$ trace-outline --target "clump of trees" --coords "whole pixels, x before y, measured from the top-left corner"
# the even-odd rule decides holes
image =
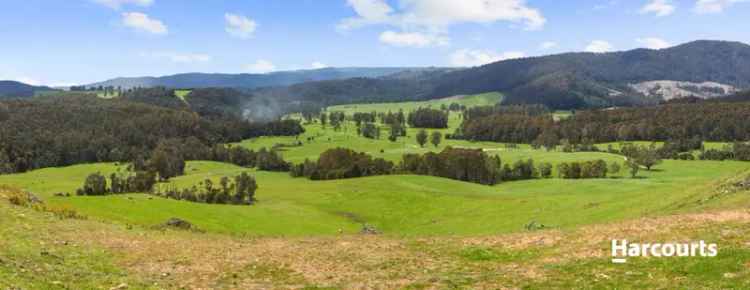
[[[685,153],[689,153],[696,150],[704,150],[703,143],[701,139],[697,137],[692,137],[694,138],[686,139],[668,140],[657,150],[661,158],[666,159],[680,159],[684,160],[687,159],[689,160],[694,159],[692,154],[685,155]]]
[[[165,181],[171,178],[183,175],[186,164],[184,156],[181,152],[178,151],[179,147],[170,146],[170,142],[160,142],[156,149],[152,152],[151,157],[148,161],[146,168],[138,168],[149,170],[157,173],[160,181]]]
[[[292,177],[306,177],[312,180],[322,180],[339,179],[360,177],[378,175],[385,175],[393,173],[394,169],[394,164],[381,158],[373,158],[368,154],[354,151],[350,149],[342,148],[336,148],[327,150],[321,154],[317,161],[304,160],[306,162],[292,166],[290,173]]]
[[[151,171],[133,171],[132,168],[122,173],[118,168],[118,172],[110,174],[108,182],[106,177],[100,173],[94,173],[89,175],[85,180],[81,188],[76,191],[76,195],[97,196],[115,194],[133,193],[140,192],[150,192],[153,188],[157,181],[157,176],[155,172]]]
[[[621,148],[622,155],[624,155],[635,164],[645,167],[650,171],[652,167],[657,165],[661,163],[662,159],[658,149],[654,143],[648,146],[640,146],[631,144],[627,144]]]
[[[704,160],[715,160],[720,161],[727,160],[750,161],[750,143],[736,142],[731,145],[724,146],[724,148],[720,149],[711,149],[702,151],[699,156],[699,159]]]
[[[389,129],[389,135],[388,139],[392,142],[396,142],[399,137],[403,137],[406,136],[406,129],[404,125],[400,123],[395,123],[390,125]]]
[[[380,139],[380,127],[379,127],[373,123],[369,122],[365,122],[365,123],[360,124],[358,128],[358,133],[362,136],[366,138],[373,139]]]
[[[379,116],[381,120],[381,123],[389,125],[399,124],[403,126],[404,125],[406,124],[406,118],[404,113],[403,110],[399,110],[398,112],[394,113],[390,111],[386,113],[380,113]]]
[[[492,185],[498,183],[502,178],[501,170],[502,168],[499,157],[490,157],[480,149],[465,149],[448,147],[439,153],[434,153],[430,152],[423,155],[415,154],[407,154],[403,155],[399,168],[402,172],[413,174],[435,176],[488,185]]]
[[[286,162],[278,152],[274,150],[268,150],[264,147],[259,150],[256,154],[256,160],[255,164],[258,169],[266,171],[286,172],[290,170],[291,166],[290,162]]]
[[[606,178],[609,170],[607,163],[602,160],[596,160],[594,161],[560,163],[557,168],[560,178],[567,179],[579,179],[602,178]]]
[[[161,197],[192,202],[216,204],[251,205],[256,202],[255,193],[258,188],[257,182],[254,177],[245,172],[232,178],[226,176],[221,178],[217,185],[211,179],[207,179],[196,186],[180,189],[171,185],[159,186],[153,192],[153,194]]]
[[[372,123],[376,122],[377,114],[376,112],[369,113],[355,112],[352,116],[352,118],[358,128],[360,126],[364,123]]]
[[[409,113],[407,121],[411,127],[420,128],[435,128],[435,129],[448,127],[448,113],[444,111],[428,108],[420,108],[410,113]]]
[[[447,147],[439,153],[427,153],[423,155],[415,154],[405,154],[399,166],[401,172],[413,174],[435,176],[488,185],[493,185],[505,181],[516,181],[551,176],[551,165],[547,163],[540,165],[545,174],[540,176],[540,170],[536,168],[532,159],[518,161],[513,164],[503,164],[498,156],[490,156],[480,149],[468,149]]]

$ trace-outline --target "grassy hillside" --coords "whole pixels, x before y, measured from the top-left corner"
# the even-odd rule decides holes
[[[750,171],[750,164],[741,162],[685,161],[667,160],[653,171],[643,171],[637,179],[625,178],[625,171],[608,179],[578,180],[547,179],[505,183],[494,186],[486,186],[427,176],[396,175],[332,181],[312,181],[302,178],[293,179],[288,174],[257,171],[222,163],[194,161],[188,163],[185,175],[169,181],[179,187],[189,187],[207,179],[217,181],[224,176],[233,176],[245,171],[251,172],[259,180],[258,204],[254,206],[209,205],[162,199],[141,194],[101,197],[53,197],[54,192],[75,192],[88,174],[95,172],[109,174],[117,169],[117,164],[96,164],[44,169],[22,174],[0,176],[0,184],[8,184],[28,189],[53,204],[68,205],[93,218],[125,224],[148,226],[159,224],[172,217],[185,218],[206,231],[267,236],[333,235],[339,232],[356,233],[364,223],[371,224],[386,234],[403,236],[466,235],[482,235],[522,231],[525,225],[533,221],[555,228],[574,228],[582,225],[693,210],[707,205],[690,203],[712,196],[720,183]],[[569,153],[531,149],[527,144],[512,148],[500,143],[446,140],[438,147],[431,146],[419,147],[413,139],[417,129],[409,129],[408,136],[395,142],[358,137],[353,123],[347,123],[339,132],[313,124],[306,125],[307,132],[299,137],[265,137],[248,140],[234,145],[257,149],[264,147],[280,146],[285,159],[296,163],[315,158],[328,148],[345,147],[397,162],[404,153],[422,153],[441,150],[447,146],[483,149],[490,154],[499,155],[505,164],[532,157],[537,162],[557,163],[601,159],[610,163],[623,161],[623,156],[593,152]],[[335,107],[328,110],[365,111],[435,106],[448,100],[440,100],[428,103],[380,104]],[[496,102],[501,97],[498,93],[450,99],[470,105]],[[450,133],[460,120],[452,113],[451,128],[442,131]],[[743,205],[747,200],[740,198],[734,203],[722,206]],[[711,204],[721,203],[723,199],[716,199]]]
[[[10,205],[0,191],[0,234],[7,238],[0,239],[0,287],[12,289],[333,289],[567,289],[579,288],[600,289],[667,289],[678,288],[701,289],[744,289],[750,286],[750,271],[746,264],[750,256],[744,237],[750,234],[750,214],[745,210],[676,215],[583,227],[572,230],[551,230],[510,234],[497,234],[468,237],[399,238],[385,236],[340,235],[333,237],[276,238],[235,237],[220,234],[154,230],[140,227],[128,227],[91,220],[58,219],[50,214]],[[627,264],[616,265],[609,261],[609,245],[611,237],[636,237],[644,241],[667,241],[706,240],[721,245],[717,258],[630,258]]]
[[[642,171],[636,179],[626,177],[624,172],[605,179],[576,180],[540,179],[486,186],[427,176],[399,175],[325,181],[292,178],[286,173],[262,172],[223,163],[200,161],[187,162],[186,174],[160,186],[190,187],[208,178],[216,182],[222,177],[250,171],[258,180],[257,204],[250,206],[213,205],[171,200],[138,193],[99,197],[58,197],[56,193],[73,193],[91,172],[113,173],[123,164],[105,163],[43,169],[21,174],[0,175],[0,185],[24,188],[42,199],[48,208],[71,208],[88,219],[61,219],[49,213],[7,203],[7,188],[0,186],[0,237],[0,257],[0,288],[57,289],[126,289],[354,289],[567,289],[580,287],[583,280],[590,289],[711,288],[743,289],[748,287],[750,252],[744,238],[750,231],[750,197],[745,190],[734,186],[750,174],[750,162],[684,161],[666,160],[652,171]],[[535,150],[526,145],[509,148],[506,144],[447,140],[438,147],[419,147],[414,140],[416,129],[409,129],[409,136],[393,142],[360,138],[351,122],[338,131],[315,124],[306,125],[307,132],[299,137],[263,137],[232,145],[253,148],[280,145],[285,159],[296,162],[315,158],[326,149],[340,145],[397,162],[403,153],[421,153],[441,150],[446,146],[481,148],[508,163],[527,158],[554,163],[597,159],[622,163],[622,155]],[[648,241],[684,241],[704,240],[721,245],[718,258],[631,258],[626,265],[611,264],[609,242],[613,237]],[[349,112],[437,106],[446,99],[427,103],[375,104],[329,108]],[[192,222],[201,232],[166,230],[155,227],[174,217]],[[451,99],[471,105],[491,103],[500,98],[499,93]],[[383,235],[359,235],[363,223],[376,227]],[[524,227],[532,221],[546,229],[532,232]],[[461,121],[454,113],[447,133]],[[725,144],[709,143],[705,146],[715,148]]]
[[[363,223],[369,223],[388,234],[405,235],[470,235],[514,232],[522,230],[527,223],[534,221],[553,227],[570,228],[582,225],[673,212],[675,205],[699,197],[709,197],[720,181],[733,177],[749,168],[746,164],[737,162],[666,161],[657,171],[644,173],[641,179],[619,178],[596,180],[570,180],[552,179],[505,183],[491,187],[426,176],[385,176],[333,181],[311,181],[304,179],[293,179],[284,173],[254,172],[260,187],[257,193],[259,203],[253,207],[199,204],[155,198],[141,194],[101,197],[52,197],[55,192],[73,192],[90,172],[114,170],[114,165],[99,164],[40,170],[30,173],[0,177],[0,183],[23,187],[36,193],[53,204],[69,205],[92,217],[121,223],[147,226],[159,224],[172,217],[184,218],[209,231],[258,235],[330,235],[342,230],[347,233],[356,233]],[[217,181],[221,176],[232,176],[247,170],[226,164],[207,162],[189,162],[188,174],[170,181],[181,187],[191,186],[207,178]]]
[[[396,112],[400,109],[408,112],[421,107],[427,107],[439,109],[444,105],[448,106],[455,103],[468,107],[483,106],[489,106],[494,105],[502,101],[503,96],[499,93],[494,92],[475,95],[463,96],[458,96],[446,98],[427,101],[411,102],[380,103],[370,104],[364,104],[342,105],[329,107],[327,111],[341,111],[350,114],[357,112],[387,112],[389,111]]]

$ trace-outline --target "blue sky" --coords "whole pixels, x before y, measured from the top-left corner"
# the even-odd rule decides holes
[[[334,66],[472,66],[503,59],[575,51],[603,52],[641,47],[662,48],[698,39],[714,39],[750,42],[746,19],[750,12],[750,0],[595,0],[573,1],[545,0],[197,0],[3,0],[0,6],[0,79],[13,79],[36,84],[59,85],[87,83],[120,76],[162,75],[187,72],[262,73],[278,70],[305,69]]]

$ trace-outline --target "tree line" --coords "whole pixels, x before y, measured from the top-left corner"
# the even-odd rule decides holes
[[[95,196],[141,192],[172,199],[203,203],[220,204],[250,205],[256,202],[255,193],[258,187],[254,177],[244,172],[232,178],[222,177],[217,185],[212,180],[207,179],[195,186],[188,188],[180,189],[170,184],[157,186],[156,177],[153,171],[134,171],[130,169],[124,172],[119,170],[115,173],[111,173],[109,179],[100,173],[89,174],[81,187],[76,191],[76,195]]]
[[[720,103],[705,102],[684,104],[667,104],[651,107],[623,108],[577,111],[570,117],[555,122],[551,114],[542,114],[538,111],[519,105],[514,109],[521,112],[500,112],[497,107],[474,108],[467,110],[463,123],[452,137],[458,139],[515,143],[529,143],[538,142],[551,145],[559,145],[564,139],[571,144],[579,144],[588,141],[598,143],[624,141],[661,141],[698,139],[702,141],[732,142],[750,140],[750,121],[746,117],[750,112],[750,103]]]
[[[333,148],[321,153],[317,161],[306,160],[302,163],[292,166],[290,173],[291,177],[306,177],[312,180],[324,180],[352,178],[379,175],[386,175],[394,172],[394,163],[380,158],[374,158],[366,153],[356,152],[350,149],[342,148]]]
[[[258,201],[254,196],[258,186],[255,178],[246,172],[244,172],[232,178],[226,176],[221,178],[216,185],[211,179],[207,179],[189,188],[179,188],[170,184],[166,184],[162,186],[157,186],[152,192],[154,195],[166,198],[201,203],[218,204],[251,205]]]
[[[206,154],[204,148],[260,136],[277,135],[298,135],[305,131],[298,121],[284,120],[265,123],[251,123],[238,118],[206,118],[190,111],[167,108],[119,99],[102,99],[89,95],[65,96],[0,102],[0,174],[20,172],[41,168],[100,162],[129,162],[139,158],[148,157],[161,141],[173,139],[175,143],[189,144],[196,149],[185,148],[186,157],[193,160],[203,159],[188,156]]]
[[[442,110],[421,107],[416,110],[408,114],[407,121],[410,126],[416,128],[429,128],[440,129],[448,127],[448,121],[449,113]]]

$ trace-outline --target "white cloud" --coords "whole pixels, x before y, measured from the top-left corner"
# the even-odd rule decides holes
[[[244,16],[230,13],[225,13],[226,29],[225,27],[226,32],[235,37],[243,39],[247,39],[252,38],[257,28],[257,23],[253,20]]]
[[[246,70],[252,73],[264,74],[267,73],[275,71],[277,69],[275,65],[271,62],[267,60],[261,59],[259,59],[254,63],[246,66]]]
[[[159,20],[150,18],[148,15],[142,13],[134,12],[130,12],[128,13],[122,13],[122,23],[124,26],[132,28],[136,30],[158,35],[166,35],[168,31],[167,27]]]
[[[353,9],[357,16],[341,20],[337,27],[341,31],[347,31],[369,25],[381,25],[399,28],[401,32],[385,31],[380,36],[380,41],[390,45],[405,47],[425,47],[446,45],[451,41],[447,36],[448,30],[452,25],[467,23],[489,24],[501,21],[523,24],[527,30],[535,30],[543,27],[546,20],[539,10],[526,6],[526,0],[464,0],[460,1],[450,0],[398,0],[398,9],[394,9],[386,0],[347,0],[347,4]]]
[[[586,52],[601,53],[612,51],[614,48],[609,42],[601,40],[595,40],[590,43],[590,44],[586,46],[585,50]]]
[[[342,21],[339,25],[340,28],[345,29],[351,29],[370,24],[384,23],[388,22],[391,16],[389,15],[394,11],[384,0],[347,0],[347,4],[352,8],[359,17],[357,18],[349,18]]]
[[[461,67],[470,67],[479,66],[495,62],[511,59],[522,58],[526,56],[524,52],[511,51],[498,54],[491,51],[463,49],[454,52],[450,58],[451,65]]]
[[[540,50],[549,50],[557,47],[558,45],[558,43],[551,41],[546,41],[548,42],[543,42],[539,47]]]
[[[539,10],[527,6],[525,0],[464,0],[460,1],[450,0],[399,0],[398,10],[394,9],[384,0],[347,0],[348,5],[353,8],[358,17],[343,19],[337,27],[341,30],[345,31],[369,25],[384,25],[398,27],[405,31],[411,32],[416,31],[426,31],[432,34],[445,32],[452,25],[464,23],[473,23],[488,24],[500,21],[506,21],[516,23],[521,23],[529,30],[541,29],[547,21]]]
[[[650,38],[640,38],[636,39],[636,42],[645,47],[651,49],[662,49],[666,48],[671,47],[670,43],[662,39],[653,37],[648,37]]]
[[[163,59],[168,60],[175,63],[203,63],[212,61],[212,56],[206,54],[190,53],[168,52],[153,52],[151,53],[141,53],[141,57],[146,57],[158,59]]]
[[[658,17],[662,17],[667,16],[673,14],[676,9],[676,7],[672,4],[671,0],[650,0],[646,5],[641,8],[640,14],[649,14],[653,13]]]
[[[127,5],[134,5],[143,7],[147,7],[153,5],[154,1],[155,0],[92,0],[96,3],[109,7],[113,9],[120,9],[122,6]]]
[[[313,69],[320,69],[326,68],[330,67],[326,64],[318,61],[314,62],[313,62],[310,67]]]
[[[386,31],[381,33],[379,39],[382,43],[393,46],[402,47],[416,47],[443,46],[448,45],[450,41],[447,37],[436,35],[430,35],[422,33],[415,33],[417,32],[409,33],[405,32],[401,33],[392,31]]]
[[[713,14],[722,12],[731,6],[738,3],[744,2],[748,2],[748,0],[698,0],[693,10],[695,13],[702,14]]]

